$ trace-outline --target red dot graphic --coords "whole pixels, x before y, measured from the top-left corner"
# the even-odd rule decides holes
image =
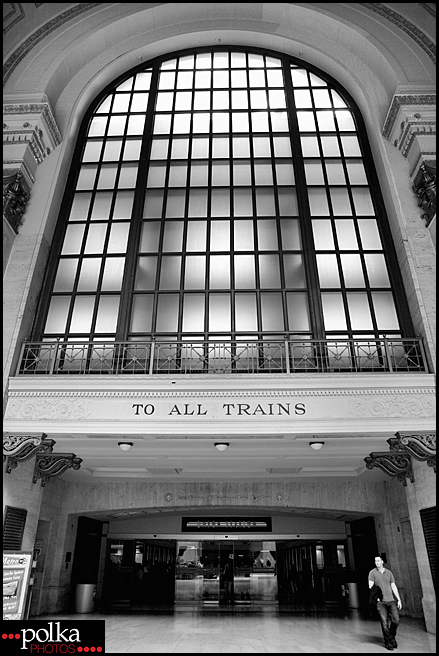
[[[13,639],[14,638],[14,634],[9,634],[9,639]]]
[[[15,634],[15,638],[18,639],[20,639],[21,635],[20,637],[20,634]]]
[[[82,652],[83,648],[82,647],[78,647],[77,651],[80,652]]]
[[[7,634],[2,634],[2,638],[5,639],[7,638]]]
[[[100,652],[102,651],[102,647],[97,647],[97,651]]]
[[[90,650],[91,652],[95,652],[96,650],[96,648],[95,647],[91,647]]]
[[[86,652],[90,651],[89,650],[89,647],[85,647],[84,650]]]

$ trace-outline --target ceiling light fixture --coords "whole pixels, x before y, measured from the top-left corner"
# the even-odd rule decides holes
[[[312,449],[316,450],[316,451],[321,449],[324,445],[324,442],[310,442],[309,445],[310,445]]]
[[[133,443],[131,442],[119,442],[118,445],[120,448],[120,449],[124,451],[128,451],[133,445]]]
[[[219,442],[214,444],[214,446],[218,449],[216,450],[222,451],[226,450],[229,445],[229,443],[223,442]]]

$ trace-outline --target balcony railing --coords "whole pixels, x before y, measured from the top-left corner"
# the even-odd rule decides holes
[[[35,342],[23,344],[17,375],[47,375],[142,374],[146,375],[169,374],[252,374],[335,373],[422,372],[427,371],[421,340],[415,339],[383,339],[364,340],[263,340],[249,341],[229,340],[187,342],[183,341],[120,342]]]

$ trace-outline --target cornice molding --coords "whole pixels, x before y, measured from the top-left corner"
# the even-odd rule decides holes
[[[398,93],[394,95],[386,118],[382,132],[382,136],[387,139],[389,138],[399,111],[402,106],[419,105],[432,106],[436,106],[436,95],[432,93],[421,93],[411,94]]]

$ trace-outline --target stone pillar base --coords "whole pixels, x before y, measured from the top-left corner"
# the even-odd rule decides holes
[[[423,597],[422,602],[427,633],[428,632],[436,635],[436,599]]]

